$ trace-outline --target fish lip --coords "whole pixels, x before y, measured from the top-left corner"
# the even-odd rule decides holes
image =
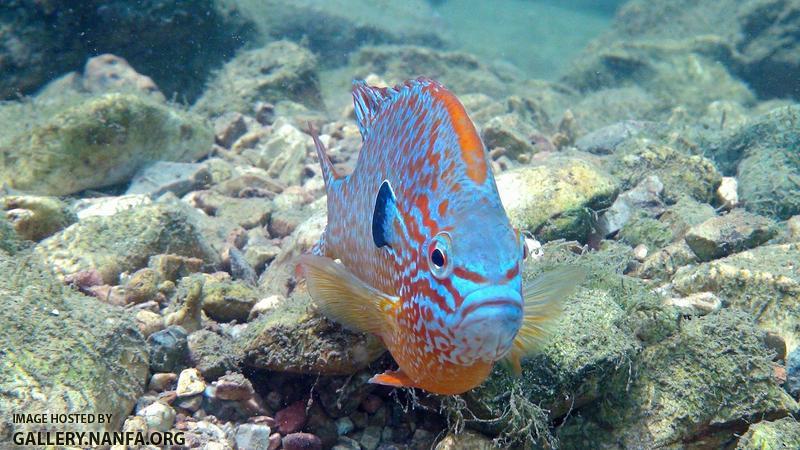
[[[478,310],[485,308],[495,308],[499,309],[507,306],[511,306],[517,308],[521,320],[523,309],[523,302],[521,293],[517,292],[512,289],[504,287],[499,289],[493,286],[479,289],[468,294],[464,300],[460,319],[456,327],[461,326],[465,321],[468,322],[473,313]]]

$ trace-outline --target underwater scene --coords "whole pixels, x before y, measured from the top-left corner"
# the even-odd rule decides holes
[[[84,0],[3,0],[0,5],[0,449],[422,450],[551,449],[800,449],[800,0]]]

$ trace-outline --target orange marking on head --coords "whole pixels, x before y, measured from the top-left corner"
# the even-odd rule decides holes
[[[428,89],[432,96],[442,102],[449,116],[454,131],[458,139],[462,159],[466,166],[468,177],[478,184],[483,184],[487,177],[487,163],[485,157],[483,145],[473,124],[466,112],[463,106],[453,94],[444,89],[436,89],[431,86]]]
[[[430,217],[429,201],[428,197],[424,195],[421,195],[416,198],[415,204],[420,211],[424,226],[429,230],[432,235],[438,232],[438,227],[435,221]]]
[[[519,265],[517,265],[512,268],[508,270],[504,276],[505,280],[509,280],[509,281],[516,277],[519,273]]]
[[[460,278],[471,281],[478,284],[486,283],[488,281],[487,278],[475,272],[470,271],[462,267],[454,267],[453,273]]]
[[[439,204],[438,209],[438,213],[440,217],[442,217],[446,214],[449,203],[449,199],[445,199]]]

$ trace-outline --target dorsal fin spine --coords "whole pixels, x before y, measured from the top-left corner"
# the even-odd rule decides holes
[[[395,91],[387,88],[381,88],[370,86],[363,80],[355,80],[353,83],[353,93],[356,121],[363,139],[366,138],[375,116],[379,113],[384,102],[391,98]]]
[[[339,176],[334,167],[329,157],[328,156],[324,145],[319,138],[318,132],[314,126],[309,123],[308,126],[308,131],[314,142],[316,149],[322,172],[323,179],[327,190],[329,192],[334,181],[339,178]]]

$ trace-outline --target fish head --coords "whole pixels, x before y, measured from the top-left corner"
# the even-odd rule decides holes
[[[452,225],[429,237],[420,250],[420,266],[426,273],[433,297],[438,297],[440,301],[434,302],[434,312],[439,314],[449,337],[449,355],[453,362],[468,365],[477,361],[494,362],[504,357],[510,350],[522,323],[524,305],[522,291],[521,265],[525,256],[524,239],[512,228],[502,207],[477,207],[473,206],[462,214],[455,213],[450,221]]]

